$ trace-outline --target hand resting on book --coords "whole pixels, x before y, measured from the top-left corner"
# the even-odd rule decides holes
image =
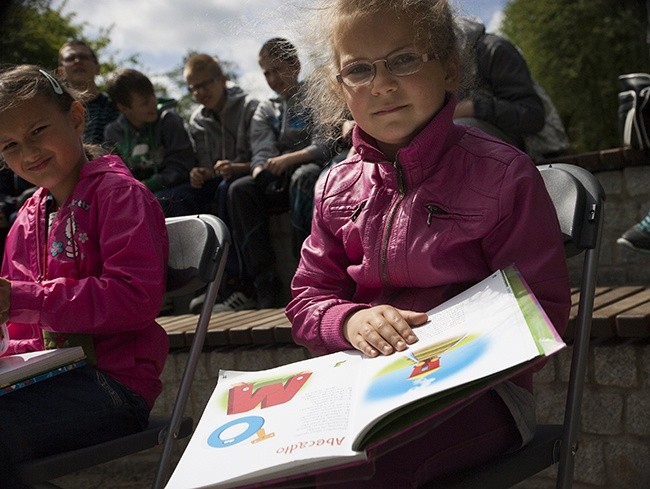
[[[351,343],[353,347],[371,357],[377,356],[380,352],[386,356],[396,351],[402,351],[418,340],[411,327],[424,324],[428,318],[427,314],[398,309],[389,305],[379,305],[367,309],[363,309],[353,312],[346,320],[343,326],[344,337]]]

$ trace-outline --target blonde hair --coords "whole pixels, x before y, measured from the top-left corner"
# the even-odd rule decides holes
[[[193,74],[202,73],[214,77],[219,77],[223,76],[223,71],[219,62],[215,57],[203,53],[199,53],[193,55],[186,61],[183,72],[184,79],[191,73]]]
[[[412,22],[415,43],[435,52],[443,62],[453,59],[458,60],[460,56],[460,47],[453,12],[447,0],[321,0],[321,5],[312,14],[313,24],[309,32],[310,41],[306,44],[311,47],[310,57],[315,67],[308,79],[308,91],[306,103],[314,112],[320,124],[330,137],[337,138],[336,134],[344,120],[349,119],[349,113],[335,77],[340,67],[337,47],[339,32],[353,20],[381,12],[386,12],[398,18],[406,17]]]

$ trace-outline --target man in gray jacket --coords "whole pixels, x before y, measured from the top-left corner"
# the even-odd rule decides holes
[[[237,86],[230,85],[217,59],[209,55],[200,53],[192,56],[186,62],[183,74],[191,94],[200,105],[191,115],[188,129],[199,164],[190,171],[190,185],[199,206],[198,212],[213,212],[230,227],[226,198],[229,186],[236,179],[249,174],[252,155],[250,140],[250,124],[259,102]],[[222,292],[226,300],[214,306],[215,311],[245,309],[255,307],[252,298],[252,286],[246,287],[245,273],[233,247],[228,259]],[[191,308],[199,307],[201,299],[193,301]]]

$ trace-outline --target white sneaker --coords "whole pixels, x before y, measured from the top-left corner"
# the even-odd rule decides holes
[[[205,300],[205,293],[200,294],[200,295],[195,297],[190,301],[189,306],[189,312],[192,314],[197,314],[201,311],[203,303]]]
[[[254,299],[245,295],[242,291],[237,291],[233,293],[226,299],[222,302],[216,304],[213,308],[213,312],[230,311],[237,311],[247,309],[255,309],[256,303]]]

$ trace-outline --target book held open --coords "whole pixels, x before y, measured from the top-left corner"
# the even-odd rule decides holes
[[[338,352],[258,372],[220,371],[217,385],[188,445],[166,488],[238,487],[311,474],[330,467],[352,466],[367,459],[368,450],[412,434],[414,426],[424,421],[430,426],[451,410],[459,408],[488,389],[530,366],[531,362],[557,352],[565,345],[517,271],[513,267],[497,272],[450,300],[428,312],[429,322],[414,329],[419,340],[406,350],[370,359],[357,351]]]

